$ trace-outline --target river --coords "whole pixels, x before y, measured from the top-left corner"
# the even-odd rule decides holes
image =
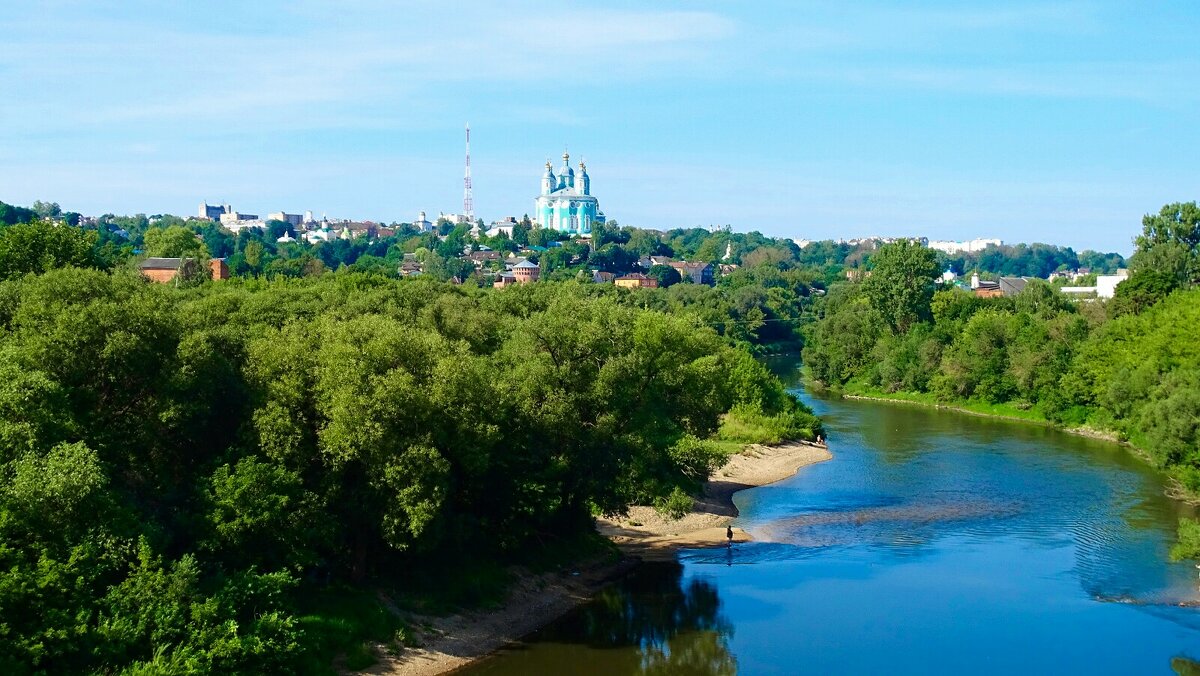
[[[793,366],[781,374],[825,420],[833,460],[805,468],[788,481],[738,493],[739,521],[758,541],[725,549],[685,551],[677,563],[645,565],[631,578],[519,644],[467,670],[470,675],[547,674],[1063,673],[1170,674],[1187,656],[1200,661],[1200,610],[1176,604],[1197,599],[1198,571],[1191,563],[1169,563],[1168,554],[1178,518],[1196,510],[1163,496],[1163,478],[1116,444],[1073,436],[1048,428],[898,404],[816,398],[801,391]]]

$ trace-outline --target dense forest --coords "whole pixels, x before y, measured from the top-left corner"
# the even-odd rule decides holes
[[[64,267],[0,282],[0,481],[0,661],[8,672],[309,672],[337,647],[327,617],[304,603],[337,583],[401,588],[459,560],[502,560],[531,546],[590,531],[592,515],[693,492],[724,456],[711,442],[731,414],[779,436],[811,439],[821,426],[749,353],[693,317],[596,296],[590,284],[538,284],[496,291],[347,271],[318,278],[208,282],[187,289],[148,283],[132,272]],[[53,240],[30,263],[80,265],[80,250]]]
[[[812,380],[859,394],[878,394],[960,404],[974,409],[1112,432],[1145,452],[1192,493],[1200,492],[1200,339],[1195,330],[1200,316],[1200,211],[1195,203],[1171,204],[1145,217],[1131,262],[1131,276],[1116,287],[1116,296],[1108,301],[1070,301],[1042,282],[1031,280],[1017,296],[981,298],[962,288],[940,288],[934,283],[941,265],[931,251],[903,243],[886,246],[872,259],[871,273],[860,282],[835,285],[816,306],[821,320],[810,326],[803,358]]]

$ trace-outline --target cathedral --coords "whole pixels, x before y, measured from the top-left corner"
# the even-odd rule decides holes
[[[547,161],[541,183],[541,193],[535,200],[535,219],[538,225],[573,235],[589,236],[594,223],[604,224],[605,217],[598,205],[598,200],[590,194],[590,182],[584,162],[580,161],[578,176],[569,164],[569,155],[564,151],[562,164],[557,177]]]

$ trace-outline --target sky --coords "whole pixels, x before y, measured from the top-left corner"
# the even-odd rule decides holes
[[[1107,1],[979,2],[766,1],[744,2],[463,2],[367,0],[180,3],[136,0],[87,2],[51,1],[7,5],[0,18],[0,202],[27,205],[40,198],[86,214],[195,213],[202,199],[260,215],[279,210],[390,222],[462,210],[463,127],[471,123],[475,212],[487,221],[531,212],[546,159],[559,166],[564,149],[587,162],[593,191],[610,220],[651,228],[723,225],[797,239],[913,235],[942,239],[985,237],[1129,252],[1142,215],[1171,202],[1196,200],[1200,143],[1200,3]]]

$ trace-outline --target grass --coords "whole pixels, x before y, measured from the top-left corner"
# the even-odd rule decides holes
[[[299,623],[304,632],[309,655],[303,672],[335,674],[334,661],[341,656],[346,668],[355,672],[370,666],[378,660],[372,644],[392,642],[399,635],[405,635],[407,629],[401,619],[388,609],[375,593],[346,586],[336,586],[302,595]]]
[[[766,414],[756,407],[739,405],[723,416],[720,426],[712,440],[724,449],[736,447],[735,453],[743,446],[750,444],[774,445],[790,439],[815,439],[814,425],[819,425],[819,421],[808,413],[799,410],[787,411],[775,414]]]
[[[844,394],[894,401],[915,403],[930,406],[952,409],[975,414],[1018,420],[1046,425],[1051,424],[1036,408],[1022,408],[1010,403],[993,403],[975,400],[958,400],[947,402],[941,400],[931,393],[897,392],[888,392],[859,383],[851,382],[845,385],[842,390]]]

